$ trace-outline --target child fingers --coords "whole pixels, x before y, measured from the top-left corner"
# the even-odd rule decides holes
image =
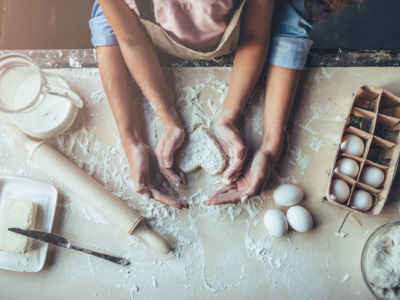
[[[169,182],[174,185],[174,186],[179,187],[183,185],[183,181],[181,177],[172,169],[168,169],[163,167],[160,167],[160,171],[164,176],[167,180]]]
[[[179,198],[179,194],[174,190],[167,180],[164,180],[161,184],[159,191],[170,196],[172,196],[176,198]]]
[[[135,192],[140,194],[142,195],[146,195],[149,199],[152,198],[152,194],[150,188],[144,184],[135,184],[134,187]]]
[[[158,164],[159,169],[161,173],[168,181],[169,182],[175,186],[179,187],[183,185],[184,183],[182,176],[178,175],[176,171],[174,169],[165,167],[163,157],[158,154],[160,153],[156,153],[156,157]]]
[[[163,193],[156,189],[151,189],[152,195],[153,193],[153,198],[161,203],[165,204],[178,209],[186,208],[188,207],[187,202],[184,201],[175,197],[167,195]]]
[[[135,192],[142,194],[143,194],[148,190],[146,186],[146,182],[150,182],[147,180],[149,180],[148,175],[143,172],[131,171],[131,176],[134,183],[134,188]]]
[[[183,171],[179,169],[178,172],[178,174],[181,179],[183,185],[186,185],[187,183],[186,175]]]
[[[172,168],[174,160],[174,153],[177,147],[171,142],[166,142],[164,147],[163,156],[163,163],[166,169],[167,168]]]
[[[178,137],[176,138],[172,138],[165,141],[163,152],[163,161],[166,168],[172,168],[174,161],[174,154],[176,150],[180,147],[183,141],[183,138]]]

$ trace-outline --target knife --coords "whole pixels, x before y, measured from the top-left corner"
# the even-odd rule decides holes
[[[130,264],[130,261],[126,259],[113,256],[106,254],[101,253],[86,249],[70,244],[66,239],[60,236],[53,234],[41,231],[35,230],[25,230],[18,228],[8,228],[9,231],[29,237],[40,241],[52,244],[58,246],[83,252],[94,256],[99,257],[120,265],[126,266]]]

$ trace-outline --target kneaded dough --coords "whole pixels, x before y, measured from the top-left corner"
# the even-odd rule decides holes
[[[222,150],[208,131],[208,130],[202,127],[197,127],[192,133],[188,135],[188,139],[178,159],[178,164],[182,171],[186,173],[192,172],[199,168],[203,169],[210,174],[214,175],[222,172],[225,167],[226,163]]]

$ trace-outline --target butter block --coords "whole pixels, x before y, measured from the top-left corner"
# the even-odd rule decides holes
[[[8,231],[8,228],[13,227],[24,229],[34,229],[35,225],[37,209],[37,204],[29,201],[21,200],[6,199],[1,203],[0,210],[0,251],[3,251],[15,253],[24,253],[31,248],[32,239],[16,233]]]

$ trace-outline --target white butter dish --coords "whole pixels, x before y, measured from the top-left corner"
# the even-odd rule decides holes
[[[0,177],[0,209],[2,201],[6,199],[25,200],[37,203],[38,207],[37,212],[35,229],[44,231],[51,232],[57,203],[57,191],[55,187],[49,184],[36,181],[29,179],[13,177]],[[44,266],[47,254],[48,244],[34,240],[31,249],[24,254],[10,253],[4,251],[0,251],[0,268],[13,271],[26,272],[39,272]]]

